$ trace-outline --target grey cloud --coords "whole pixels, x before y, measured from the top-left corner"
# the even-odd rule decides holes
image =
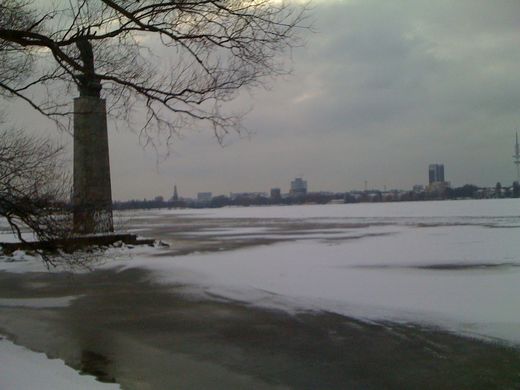
[[[175,182],[184,195],[207,190],[219,193],[234,191],[266,191],[272,186],[287,187],[292,176],[304,174],[312,189],[343,190],[362,187],[364,179],[375,186],[408,188],[426,181],[427,165],[432,162],[445,162],[447,178],[457,185],[468,183],[491,185],[498,181],[508,184],[515,178],[511,156],[515,129],[519,126],[520,81],[517,70],[520,59],[520,1],[461,0],[413,1],[359,0],[358,1],[317,1],[312,12],[317,33],[307,34],[307,47],[294,49],[294,74],[273,83],[270,90],[256,90],[253,94],[243,93],[229,107],[236,110],[253,110],[246,116],[245,125],[254,133],[250,141],[232,135],[225,141],[231,145],[222,149],[209,132],[202,128],[178,141],[169,159],[159,165],[153,150],[142,152],[135,137],[122,132],[112,134],[111,145],[114,192],[117,199],[150,197],[157,194],[168,196]]]

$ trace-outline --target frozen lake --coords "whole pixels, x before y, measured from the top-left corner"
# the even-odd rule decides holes
[[[107,383],[98,388],[151,389],[192,388],[238,389],[393,388],[418,388],[426,384],[433,388],[517,388],[520,338],[520,243],[520,200],[486,200],[472,201],[235,208],[208,210],[151,210],[126,212],[116,218],[120,228],[168,242],[170,247],[111,248],[90,271],[71,275],[59,269],[46,270],[39,259],[20,252],[13,257],[0,257],[0,333],[9,338],[0,341],[0,360],[7,362],[9,376],[0,375],[0,385],[25,380],[42,383],[38,376],[22,374],[28,365],[45,365],[49,388],[68,388],[68,381],[92,385],[92,379],[64,369],[63,363]],[[61,360],[48,360],[44,355],[19,348],[19,345]],[[4,228],[0,240],[11,239]],[[59,369],[60,376],[47,376]]]
[[[279,308],[290,311],[301,310],[329,311],[370,321],[385,320],[425,324],[475,336],[520,344],[520,199],[429,202],[259,207],[188,210],[158,210],[128,214],[130,230],[173,242],[171,257],[167,252],[159,257],[145,254],[114,262],[108,266],[141,267],[154,271],[158,283],[182,284],[189,293],[230,299],[265,307]],[[208,244],[207,249],[175,253],[176,241]]]

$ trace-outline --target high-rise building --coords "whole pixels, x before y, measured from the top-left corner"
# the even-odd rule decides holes
[[[445,182],[444,169],[444,165],[442,164],[430,164],[429,167],[429,184],[440,182]]]
[[[293,196],[305,196],[307,193],[307,181],[306,181],[301,178],[296,178],[291,182],[290,191],[290,195]]]

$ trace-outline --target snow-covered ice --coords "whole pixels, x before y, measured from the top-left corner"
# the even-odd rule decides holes
[[[311,226],[318,219],[320,224],[359,223],[361,227],[345,229],[344,235],[335,227],[310,234],[287,231],[284,238],[292,236],[300,239],[274,244],[222,252],[172,257],[138,256],[125,263],[125,267],[142,267],[152,270],[158,282],[185,285],[188,291],[231,299],[262,306],[282,308],[289,310],[325,310],[369,320],[385,320],[420,323],[486,338],[495,338],[520,344],[520,199],[504,200],[399,203],[311,206],[230,208],[213,210],[193,210],[194,217],[226,220],[237,218],[273,219],[278,218],[298,220]],[[267,229],[265,235],[255,231],[254,226],[244,226],[244,237],[251,239],[263,237],[282,237],[283,233]],[[160,215],[173,217],[181,211],[165,210]],[[235,227],[231,234],[240,236],[240,227]],[[212,237],[216,233],[210,229],[205,232]],[[229,229],[221,229],[225,239]]]
[[[172,248],[153,248],[113,249],[103,267],[131,268],[136,267],[149,269],[157,282],[183,286],[186,292],[241,301],[250,304],[287,310],[324,310],[368,320],[410,322],[439,327],[466,334],[520,344],[520,199],[429,202],[307,206],[250,207],[196,210],[157,210],[128,214],[141,228],[163,226],[164,239],[170,239]],[[249,246],[239,245],[240,249],[216,251],[179,256],[173,255],[176,239],[197,241],[204,239],[247,242]],[[15,262],[0,261],[0,269],[12,272],[30,272],[36,270],[38,259],[21,255]],[[259,237],[275,242],[268,245],[253,244]],[[182,229],[175,225],[178,218],[182,218]],[[178,228],[169,232],[169,226]]]
[[[404,202],[313,205],[279,206],[231,207],[212,209],[166,209],[151,211],[155,216],[164,215],[182,215],[203,218],[304,218],[395,218],[456,217],[466,218],[477,217],[516,217],[516,221],[520,223],[520,199],[488,199],[484,200]],[[145,218],[145,214],[140,214],[138,218]]]

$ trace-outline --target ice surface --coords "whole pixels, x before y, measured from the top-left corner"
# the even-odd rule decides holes
[[[371,203],[345,204],[311,205],[279,206],[231,207],[212,209],[196,209],[192,210],[180,209],[164,209],[155,211],[155,215],[187,215],[208,218],[335,218],[360,218],[425,217],[513,217],[520,222],[520,199],[487,199],[482,200],[431,201],[417,202]]]
[[[178,284],[191,293],[236,300],[249,304],[290,310],[325,310],[369,320],[385,320],[420,323],[482,337],[494,338],[520,345],[520,200],[516,199],[308,206],[285,206],[229,208],[207,210],[155,210],[129,214],[142,229],[164,226],[172,245],[171,249],[141,248],[111,250],[104,267],[137,267],[151,270],[157,282]],[[254,245],[239,249],[181,256],[168,255],[176,246],[176,239],[183,241],[191,236],[194,243],[199,239],[251,242],[260,238],[269,239],[276,243],[262,246]],[[0,270],[30,272],[38,268],[37,259],[21,254],[16,262],[0,261]],[[167,226],[176,226],[179,216],[187,227],[168,233]]]
[[[77,390],[111,390],[120,389],[120,385],[101,383],[97,381],[91,376],[81,375],[71,368],[66,366],[61,360],[56,359],[50,360],[42,353],[37,353],[16,345],[4,338],[0,337],[0,389],[5,390],[21,390],[28,389],[51,390],[68,390],[72,389]]]
[[[296,309],[326,310],[370,320],[412,321],[473,335],[520,343],[520,200],[398,203],[345,205],[234,208],[196,211],[197,218],[275,218],[296,218],[307,222],[311,219],[351,222],[360,218],[370,219],[370,225],[349,229],[343,235],[334,228],[331,235],[326,229],[322,233],[302,234],[291,232],[256,234],[252,237],[277,237],[293,233],[300,240],[225,252],[172,257],[138,257],[126,263],[125,267],[143,267],[154,271],[157,282],[185,285],[189,291],[269,307]],[[320,238],[338,238],[338,234],[351,239],[325,240]],[[240,234],[239,227],[231,234]],[[164,211],[163,216],[176,213]],[[253,228],[249,227],[244,231],[251,233]]]
[[[10,231],[4,230],[0,230],[0,242],[9,243],[15,242],[19,242],[20,241],[17,236]],[[34,235],[30,233],[22,233],[22,236],[24,240],[31,241],[36,239]]]
[[[20,307],[43,308],[54,308],[65,307],[69,306],[72,301],[80,297],[81,296],[65,296],[63,297],[31,298],[0,298],[0,306],[11,307]]]

